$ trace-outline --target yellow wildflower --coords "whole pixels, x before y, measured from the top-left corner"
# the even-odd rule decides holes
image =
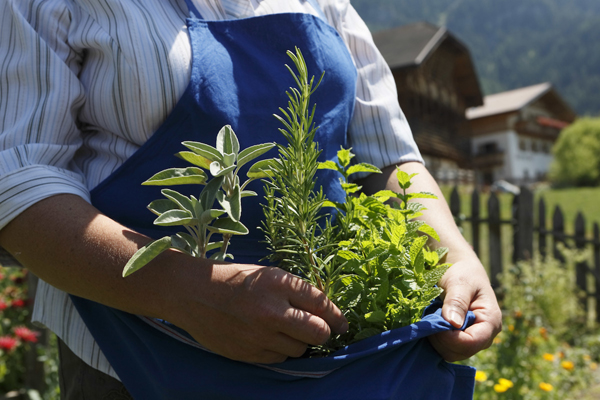
[[[566,361],[562,361],[561,364],[562,368],[563,368],[569,371],[573,370],[574,368],[575,367],[573,362],[564,360]]]
[[[590,364],[590,368],[595,371],[596,369],[597,371],[598,366],[599,365],[595,362],[593,362]]]
[[[585,354],[584,356],[583,354],[583,359],[586,361],[591,361],[591,356],[587,354]]]
[[[510,324],[509,326],[508,324],[508,330],[511,332],[513,332],[515,328],[514,325]]]
[[[502,339],[498,336],[494,338],[493,342],[494,344],[498,344],[502,343]]]
[[[520,310],[516,310],[514,313],[515,318],[521,318],[523,315],[521,311]]]
[[[487,380],[487,374],[483,371],[476,371],[475,380],[479,382],[483,382]]]
[[[508,387],[505,386],[500,384],[495,384],[494,386],[494,390],[498,393],[502,393],[508,390]]]
[[[553,390],[553,386],[552,385],[548,383],[543,382],[539,384],[539,388],[544,391],[549,392]]]
[[[508,388],[512,388],[514,386],[512,381],[509,380],[504,378],[500,378],[498,381],[500,385],[506,386]]]
[[[554,355],[549,353],[544,353],[543,356],[544,360],[549,361],[554,361]]]

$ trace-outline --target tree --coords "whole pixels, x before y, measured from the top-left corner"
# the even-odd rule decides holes
[[[574,123],[563,130],[553,148],[554,161],[550,169],[550,180],[555,184],[559,186],[600,186],[600,134],[600,118],[592,118],[588,117],[579,119]]]

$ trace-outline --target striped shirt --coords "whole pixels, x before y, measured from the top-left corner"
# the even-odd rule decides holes
[[[185,23],[188,11],[184,0],[1,0],[0,6],[0,229],[34,203],[57,194],[75,194],[89,201],[89,191],[107,177],[140,147],[163,122],[187,87],[190,75],[191,51]],[[349,132],[349,141],[357,160],[381,167],[408,161],[422,161],[398,102],[394,79],[384,60],[375,47],[367,27],[347,0],[318,0],[327,20],[338,32],[348,47],[358,71],[355,111]],[[33,318],[50,328],[81,358],[94,367],[116,377],[65,293],[40,281]],[[286,12],[320,14],[305,0],[193,0],[202,17],[209,20],[231,19]]]

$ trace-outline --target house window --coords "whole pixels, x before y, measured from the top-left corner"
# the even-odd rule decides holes
[[[522,151],[526,151],[528,150],[527,141],[526,139],[522,138],[519,141],[519,149]]]
[[[536,140],[532,140],[531,146],[531,150],[534,152],[538,152],[538,142]]]

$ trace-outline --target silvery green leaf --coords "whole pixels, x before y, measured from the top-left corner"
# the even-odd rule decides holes
[[[214,176],[218,176],[222,169],[221,163],[219,161],[215,161],[211,163],[209,169],[210,169],[210,173]]]
[[[223,159],[223,163],[225,167],[229,167],[235,165],[236,159],[236,154],[232,153],[225,153]]]
[[[265,144],[260,144],[249,147],[243,150],[239,153],[237,162],[238,168],[258,157],[265,153],[275,146],[275,143],[263,143]]]
[[[251,167],[247,173],[247,177],[254,179],[265,178],[273,175],[273,166],[276,166],[277,161],[273,159],[262,160],[257,162]]]
[[[159,200],[152,201],[147,207],[150,211],[157,215],[161,215],[163,213],[174,209],[178,209],[178,204],[168,199],[157,199]]]
[[[223,242],[221,241],[219,242],[212,242],[207,244],[206,248],[206,252],[216,249],[221,248],[223,244]]]
[[[208,224],[216,218],[217,218],[226,212],[226,210],[212,209],[210,209],[203,212],[200,217],[200,223],[203,224]]]
[[[210,180],[209,182],[203,189],[200,196],[200,205],[203,210],[211,209],[214,203],[217,192],[220,190],[224,178],[221,175],[220,177],[216,177]]]
[[[190,151],[183,151],[175,154],[178,158],[182,159],[190,163],[200,167],[204,169],[209,169],[211,161],[207,158]]]
[[[171,238],[171,248],[173,248],[184,252],[188,254],[192,255],[191,248],[188,242],[180,236],[176,235],[172,235]]]
[[[217,150],[224,154],[228,153],[239,154],[239,143],[237,137],[233,131],[230,125],[225,125],[219,132],[217,136],[217,140],[216,145]]]
[[[193,223],[194,219],[191,213],[187,211],[181,210],[170,210],[160,215],[154,222],[155,225],[164,226],[168,226],[189,225]]]
[[[226,217],[225,218],[221,218],[215,221],[212,225],[207,227],[208,230],[212,232],[224,234],[241,235],[246,235],[249,231],[240,221],[234,221],[230,218]]]
[[[225,261],[227,258],[234,259],[233,255],[228,253],[226,254],[222,252],[216,252],[210,256],[210,260],[211,259],[218,261]]]
[[[204,157],[211,161],[211,162],[216,161],[222,161],[223,155],[218,150],[211,146],[200,142],[189,141],[185,141],[181,143],[195,153]]]
[[[240,221],[242,207],[241,206],[241,197],[240,186],[236,185],[229,199],[230,206],[229,216],[235,221]]]
[[[182,232],[180,232],[175,235],[171,235],[172,242],[173,244],[174,236],[178,238],[174,240],[180,241],[184,241],[187,244],[188,248],[192,250],[192,253],[198,253],[197,243],[196,241],[190,234]]]
[[[161,171],[142,183],[142,185],[153,185],[164,186],[188,184],[205,184],[207,177],[202,169],[195,167],[189,167],[185,168],[173,168]]]
[[[192,200],[186,196],[176,191],[169,189],[162,189],[161,192],[165,197],[179,205],[180,209],[188,211],[193,217],[194,214],[194,206]]]
[[[235,170],[236,166],[237,165],[232,165],[228,167],[222,169],[215,174],[212,169],[212,164],[211,167],[211,175],[212,173],[214,177],[217,177],[224,176]]]
[[[370,164],[364,163],[360,163],[355,165],[350,166],[347,170],[347,174],[348,176],[358,172],[377,173],[381,173],[380,169]]]
[[[253,191],[249,190],[242,190],[240,194],[241,198],[255,196],[257,196],[257,193]]]
[[[167,236],[151,242],[138,250],[128,261],[123,270],[122,276],[126,277],[146,265],[164,251],[170,248],[171,242],[171,236]]]

